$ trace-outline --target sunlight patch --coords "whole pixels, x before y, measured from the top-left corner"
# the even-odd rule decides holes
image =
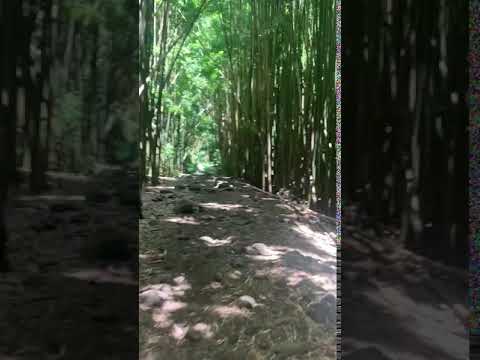
[[[282,209],[290,211],[294,212],[294,208],[286,204],[279,203],[281,204],[276,204],[275,206]]]
[[[164,177],[160,176],[159,178],[160,180],[169,181],[174,181],[177,179],[174,177]]]
[[[278,260],[283,255],[282,251],[277,250],[276,251],[277,247],[268,246],[262,243],[256,243],[246,247],[247,256],[255,260],[264,261],[269,261]]]
[[[196,333],[202,337],[208,339],[212,338],[214,334],[212,330],[212,326],[205,323],[196,323],[190,330],[191,333]]]
[[[207,285],[204,289],[210,289],[215,290],[223,288],[223,285],[219,282],[215,281]]]
[[[289,275],[287,277],[287,284],[290,286],[294,286],[292,287],[299,285],[303,280],[308,279],[312,276],[311,275],[305,272],[301,271],[294,271]]]
[[[163,221],[168,222],[181,224],[194,225],[200,225],[200,221],[199,223],[195,218],[191,217],[183,217],[185,218],[177,217],[173,217],[166,219]]]
[[[180,341],[184,339],[189,329],[189,327],[185,324],[174,324],[171,330],[170,335],[175,339],[178,341]]]
[[[239,209],[244,207],[243,205],[233,204],[229,204],[211,203],[201,203],[200,206],[207,209],[218,210],[223,210],[227,211],[235,209]]]
[[[284,280],[288,286],[295,287],[299,286],[302,282],[307,281],[323,291],[336,291],[336,276],[320,275],[321,274],[315,275],[305,271],[295,270],[281,266],[277,266],[267,269],[257,270],[255,276],[257,278],[270,278],[274,280]]]
[[[294,231],[301,235],[310,240],[313,245],[320,250],[325,252],[333,257],[336,257],[336,253],[337,249],[335,241],[329,234],[316,231],[312,230],[309,226],[302,224],[297,223],[293,228]]]
[[[140,290],[139,298],[140,306],[139,306],[141,310],[146,311],[155,307],[162,307],[162,311],[178,311],[177,307],[182,308],[184,303],[175,302],[174,298],[184,296],[186,291],[191,289],[191,285],[187,282],[183,276],[175,278],[174,282],[178,285],[174,286],[167,284],[158,284],[146,286]]]
[[[241,307],[235,306],[215,306],[212,310],[213,313],[221,317],[221,318],[242,317],[248,317],[250,313],[249,312],[248,310],[240,308]]]
[[[309,280],[311,280],[317,287],[329,292],[335,292],[337,288],[336,277],[331,277],[323,275],[312,275]]]
[[[173,190],[171,191],[175,190],[175,187],[173,186],[156,186],[154,187],[149,187],[150,190],[150,188],[152,189],[156,189],[161,191],[164,190]]]
[[[166,300],[162,306],[161,310],[164,312],[168,313],[172,313],[185,308],[187,307],[187,304],[183,302],[178,301]]]
[[[232,243],[232,240],[235,238],[232,236],[230,236],[225,239],[221,240],[222,239],[214,239],[209,236],[202,236],[198,239],[204,242],[207,246],[211,247],[215,247],[227,245]]]
[[[173,324],[173,320],[171,320],[170,315],[171,314],[156,310],[152,315],[152,320],[155,322],[154,327],[157,328],[165,329],[169,327]]]

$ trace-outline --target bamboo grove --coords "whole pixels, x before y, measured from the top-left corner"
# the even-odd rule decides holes
[[[335,213],[335,12],[334,1],[295,0],[281,1],[238,0],[211,2],[203,1],[141,0],[141,13],[141,152],[143,176],[155,183],[160,174],[169,175],[184,171],[198,169],[189,165],[201,156],[204,162],[209,161],[218,172],[243,179],[270,192],[289,189],[298,197],[329,214]]]
[[[344,207],[356,202],[375,223],[395,223],[401,227],[403,240],[407,246],[434,258],[465,266],[467,251],[466,205],[468,200],[466,179],[468,174],[467,137],[467,114],[466,91],[468,84],[467,60],[468,42],[467,18],[468,2],[450,2],[443,0],[430,3],[403,0],[352,1],[343,8],[342,21],[342,199]]]
[[[36,0],[2,1],[2,34],[0,46],[3,50],[1,83],[6,103],[2,112],[8,121],[6,131],[11,153],[8,158],[12,174],[17,167],[30,174],[30,185],[33,192],[43,191],[47,185],[45,173],[50,170],[77,173],[89,173],[95,161],[123,162],[135,160],[138,132],[137,128],[138,118],[136,104],[137,91],[126,85],[136,81],[137,36],[135,30],[138,21],[135,16],[130,15],[136,7],[129,7],[126,2],[84,0],[80,1]],[[126,34],[119,34],[117,28],[122,28]]]

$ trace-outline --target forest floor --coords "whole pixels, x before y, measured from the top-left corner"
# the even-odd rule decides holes
[[[336,359],[335,323],[336,303],[336,257],[335,222],[328,218],[233,179],[202,176],[184,176],[179,178],[162,178],[159,186],[145,188],[143,200],[143,219],[140,224],[140,358],[146,360],[223,359],[227,360],[282,359]]]
[[[138,254],[138,210],[131,206],[123,206],[117,194],[113,194],[111,180],[102,186],[85,177],[57,173],[61,181],[57,178],[51,191],[39,196],[30,196],[22,188],[8,209],[7,224],[11,235],[8,248],[12,267],[12,272],[0,274],[0,360],[97,359],[135,359],[138,355],[138,288],[135,271],[137,261],[112,250],[124,248],[124,255]],[[98,244],[110,241],[116,244],[107,251],[98,251],[107,248]],[[59,187],[58,182],[71,184]],[[114,256],[103,256],[110,251]]]
[[[153,360],[166,358],[177,359],[335,359],[336,248],[334,220],[233,179],[195,176],[176,178],[163,178],[159,186],[146,188],[144,196],[144,217],[140,225],[140,359]],[[382,360],[465,359],[468,355],[467,273],[434,262],[405,250],[398,245],[398,229],[386,228],[381,236],[344,224],[342,245],[342,353],[346,360]]]
[[[88,185],[88,179],[76,178],[71,184],[34,198],[21,193],[8,210],[8,225],[12,236],[8,247],[14,271],[0,276],[0,359],[20,360],[37,359],[132,359],[138,356],[137,339],[140,335],[140,359],[229,359],[335,359],[336,258],[335,224],[331,219],[236,180],[221,178],[191,176],[174,179],[163,178],[159,186],[146,188],[144,194],[144,219],[140,220],[140,250],[137,243],[138,215],[122,184],[115,187],[107,177],[102,184]],[[394,360],[413,359],[466,359],[468,350],[466,296],[467,274],[422,258],[395,246],[396,229],[386,229],[382,240],[345,224],[342,245],[342,348],[345,359]],[[137,251],[140,255],[139,289],[136,281]]]
[[[467,294],[468,284],[468,273],[426,259],[400,247],[398,242],[399,230],[392,228],[386,228],[380,238],[371,231],[359,231],[358,228],[342,224],[342,276],[341,280],[342,296],[342,313],[341,317],[342,331],[342,351],[344,360],[359,360],[363,359],[378,360],[460,360],[467,359],[469,350]]]

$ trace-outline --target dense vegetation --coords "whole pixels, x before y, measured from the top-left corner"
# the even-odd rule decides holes
[[[342,194],[343,210],[354,203],[365,213],[363,222],[395,224],[401,228],[403,242],[410,248],[430,257],[443,260],[466,268],[468,256],[467,224],[468,184],[468,110],[466,96],[468,81],[467,62],[468,40],[468,3],[464,1],[454,2],[438,1],[426,4],[409,1],[357,1],[343,8],[342,29]]]
[[[32,193],[38,194],[52,187],[49,171],[64,173],[91,174],[97,162],[122,164],[135,162],[137,156],[138,132],[137,86],[138,32],[138,6],[129,1],[57,0],[0,1],[0,46],[3,54],[0,60],[0,92],[1,96],[0,121],[0,205],[2,214],[0,228],[0,258],[3,258],[6,235],[3,214],[8,192],[8,185],[16,183],[22,178]]]
[[[241,178],[270,192],[289,189],[297,196],[331,214],[335,208],[335,15],[334,1],[293,0],[285,2],[243,1],[238,0],[213,2],[188,0],[142,0],[141,5],[140,27],[141,37],[141,154],[143,177],[156,184],[160,175],[175,175],[181,172],[219,172]]]
[[[137,33],[125,31],[128,36],[120,38],[116,36],[118,28],[134,30],[138,21],[132,11],[136,9],[124,1],[50,1],[19,1],[14,4],[3,2],[2,49],[13,56],[2,57],[2,84],[10,100],[5,115],[10,120],[9,137],[16,143],[17,161],[9,161],[13,168],[19,166],[31,172],[32,190],[37,192],[45,188],[45,171],[52,170],[88,173],[94,161],[122,162],[134,160],[136,152],[138,117],[135,105],[137,92],[131,85],[136,83],[136,70]]]

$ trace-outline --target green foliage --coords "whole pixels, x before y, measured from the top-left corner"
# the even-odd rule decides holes
[[[59,137],[64,137],[73,136],[80,132],[82,116],[83,116],[82,101],[81,95],[75,92],[67,92],[59,96],[57,103],[57,109],[58,123],[61,125]]]
[[[220,156],[217,136],[218,132],[217,123],[213,115],[213,100],[219,88],[224,87],[221,70],[226,62],[222,33],[218,31],[220,27],[220,14],[214,9],[210,9],[199,18],[193,30],[178,57],[171,84],[166,88],[163,94],[163,114],[170,114],[172,119],[168,125],[164,125],[161,142],[161,166],[162,172],[173,176],[179,172],[214,172],[220,161]],[[184,14],[184,18],[192,18],[192,10],[198,7],[201,1],[179,1],[174,3],[179,7],[177,11]],[[150,97],[158,98],[157,87],[151,87]],[[153,49],[155,54],[160,49]]]
[[[87,1],[89,2],[81,1],[74,1],[69,3],[68,9],[71,17],[77,21],[83,24],[81,25],[87,26],[98,23],[103,22],[105,19],[103,15],[100,10],[101,4],[102,3],[94,1],[95,2]]]

